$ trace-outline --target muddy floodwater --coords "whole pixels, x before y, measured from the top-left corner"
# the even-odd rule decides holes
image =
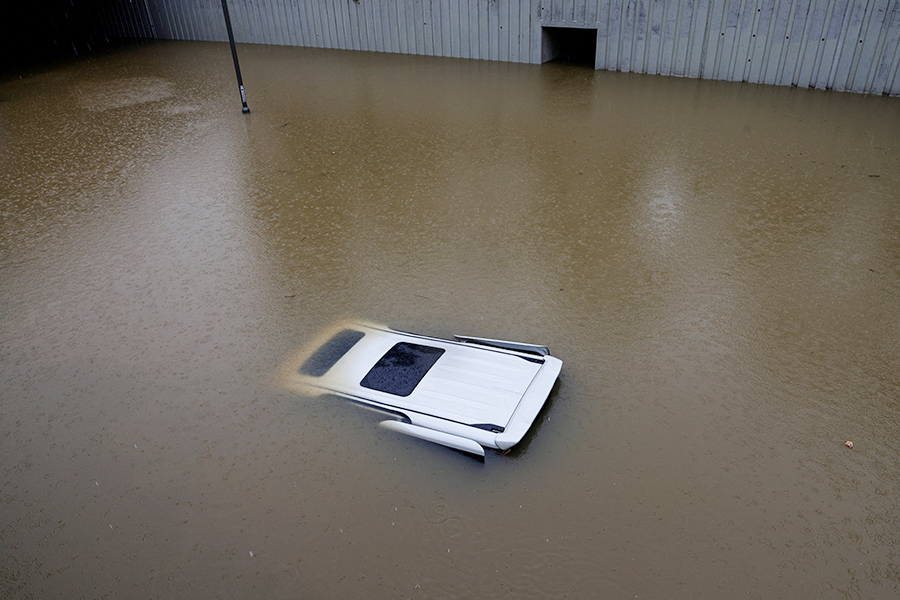
[[[251,113],[243,116],[227,44],[163,42],[98,55],[0,80],[0,598],[895,598],[900,581],[900,98],[602,72],[565,64],[529,65],[264,46],[238,47]],[[274,375],[285,360],[334,322],[349,317],[443,338],[461,334],[545,344],[565,363],[558,383],[530,433],[507,457],[489,453],[485,461],[376,427],[380,416],[335,398],[305,398],[279,388]]]

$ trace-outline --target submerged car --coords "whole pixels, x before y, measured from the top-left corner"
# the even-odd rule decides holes
[[[288,362],[282,373],[282,382],[288,389],[308,395],[332,394],[389,413],[395,417],[380,423],[386,428],[483,457],[485,447],[505,453],[521,440],[542,408],[561,370],[562,361],[550,355],[546,346],[456,335],[454,341],[397,331],[381,326],[363,323],[348,323],[332,329]]]

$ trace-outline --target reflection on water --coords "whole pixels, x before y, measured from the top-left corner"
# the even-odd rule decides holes
[[[537,66],[258,46],[240,48],[254,113],[242,116],[234,96],[227,45],[161,42],[0,83],[0,372],[2,391],[0,568],[5,597],[124,596],[400,597],[781,596],[788,585],[801,597],[887,597],[900,586],[897,550],[900,365],[900,120],[895,99],[599,72],[557,65]],[[356,317],[445,338],[457,333],[546,343],[566,366],[547,408],[517,454],[478,462],[371,426],[377,420],[340,401],[304,401],[269,384],[273,369],[330,322]]]

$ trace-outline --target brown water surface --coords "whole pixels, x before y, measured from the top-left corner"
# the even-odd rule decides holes
[[[119,51],[0,83],[0,598],[634,598],[890,598],[900,586],[900,102],[883,97],[600,72],[564,65],[539,66],[260,46],[240,47],[251,115],[242,115],[227,45],[165,42]],[[565,363],[559,384],[528,437],[511,456],[488,455],[486,462],[375,427],[377,416],[337,400],[299,398],[272,384],[279,364],[323,329],[341,318],[359,318],[438,337],[457,333],[547,344]]]

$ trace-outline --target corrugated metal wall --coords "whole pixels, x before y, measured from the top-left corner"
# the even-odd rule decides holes
[[[236,38],[240,42],[391,52],[531,63],[541,63],[543,26],[597,29],[596,67],[601,69],[900,95],[900,0],[228,0]],[[110,35],[169,39],[226,41],[220,0],[121,0],[108,12],[107,27]]]

